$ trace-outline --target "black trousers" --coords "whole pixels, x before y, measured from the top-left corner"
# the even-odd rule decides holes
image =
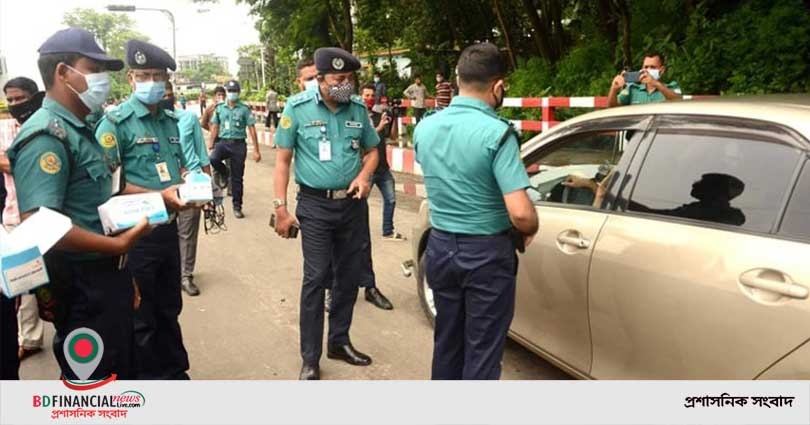
[[[135,331],[137,379],[188,379],[187,371],[189,367],[188,355],[183,343],[181,330],[178,319],[182,309],[180,256],[176,221],[169,224],[158,226],[148,235],[135,244],[129,254],[129,267],[135,280],[138,284],[142,297],[140,307],[135,316]]]
[[[241,210],[243,203],[243,182],[247,147],[244,139],[222,139],[215,145],[214,150],[210,156],[210,161],[212,166],[218,173],[222,174],[227,173],[226,166],[223,161],[230,158],[230,187],[233,199],[233,206],[234,210]]]
[[[435,322],[432,379],[470,379],[475,380],[496,379],[500,377],[503,348],[514,313],[516,257],[514,244],[507,234],[479,237],[466,237],[433,229],[430,234],[426,252],[426,275],[434,296],[437,314]]]
[[[19,380],[19,374],[18,343],[18,336],[16,306],[16,298],[10,299],[4,295],[0,295],[0,380]]]
[[[368,205],[366,200],[345,199],[339,200],[330,200],[299,193],[296,214],[301,227],[304,273],[300,304],[300,334],[301,354],[305,364],[317,364],[323,351],[324,315],[324,303],[325,289],[332,288],[332,305],[329,317],[328,345],[350,344],[349,332],[353,316],[353,311],[358,291],[358,283],[369,275],[370,262],[366,258],[365,247],[368,242]],[[334,286],[332,279],[334,269]]]
[[[89,379],[103,379],[116,372],[118,379],[135,379],[134,360],[134,310],[133,303],[134,293],[131,274],[125,269],[119,271],[119,262],[111,258],[83,261],[68,259],[64,261],[66,287],[60,291],[60,305],[64,306],[64,317],[57,320],[54,324],[56,332],[53,341],[53,351],[63,376],[68,379],[78,379],[65,359],[63,346],[69,333],[79,328],[85,327],[96,331],[102,339],[104,346],[102,359]],[[56,270],[48,270],[51,275],[55,275]]]
[[[19,379],[18,371],[19,367],[19,360],[17,355],[18,349],[18,336],[16,308],[16,299],[9,299],[4,295],[0,295],[0,380],[15,380]],[[0,226],[2,223],[2,212],[5,207],[6,190],[3,181],[3,176],[0,172]]]
[[[267,116],[265,121],[265,125],[268,129],[272,126],[273,128],[277,128],[279,122],[278,111],[268,111]]]

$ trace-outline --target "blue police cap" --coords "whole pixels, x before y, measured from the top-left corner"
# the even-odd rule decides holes
[[[112,71],[117,71],[122,69],[124,65],[122,61],[109,56],[106,53],[96,42],[95,38],[92,33],[80,28],[72,27],[58,31],[51,36],[42,44],[38,50],[40,55],[60,54],[78,54],[93,60],[104,64],[106,69]]]
[[[224,86],[225,90],[228,92],[240,92],[241,90],[240,84],[235,80],[229,80]]]
[[[350,72],[358,70],[361,66],[360,61],[348,52],[340,48],[334,47],[318,48],[314,54],[314,60],[317,71],[321,74],[340,73]]]
[[[152,44],[138,40],[132,39],[127,41],[125,47],[126,63],[132,69],[169,69],[173,71],[176,69],[176,61],[166,51]]]

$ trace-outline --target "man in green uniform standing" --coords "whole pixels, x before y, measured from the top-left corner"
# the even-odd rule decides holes
[[[239,100],[240,88],[238,81],[232,80],[225,83],[226,97],[226,102],[218,105],[211,120],[208,148],[213,150],[210,159],[211,165],[222,176],[227,176],[230,171],[230,186],[233,200],[234,216],[238,219],[245,218],[242,211],[243,201],[243,182],[245,163],[247,152],[246,139],[249,134],[253,148],[253,159],[258,163],[261,158],[255,126],[256,121],[249,107]],[[225,165],[223,161],[230,158],[230,170]]]
[[[365,105],[354,93],[354,71],[360,68],[360,61],[340,48],[320,48],[315,53],[318,88],[304,91],[290,98],[284,109],[275,138],[278,149],[274,176],[276,231],[281,237],[290,238],[290,229],[297,219],[286,210],[286,199],[291,160],[295,156],[295,179],[299,186],[296,215],[301,228],[304,272],[300,304],[300,341],[303,364],[299,378],[305,380],[320,379],[319,363],[323,346],[325,289],[332,287],[332,304],[329,320],[327,357],[362,366],[371,365],[371,358],[355,349],[350,342],[349,331],[358,290],[357,278],[372,275],[369,253],[368,207],[366,198],[370,190],[370,178],[377,166],[379,138],[369,120]]]
[[[609,107],[624,105],[654,103],[670,100],[681,100],[682,92],[677,82],[664,83],[660,81],[666,70],[665,60],[663,54],[656,52],[646,54],[638,82],[630,82],[626,81],[624,72],[614,78],[609,94]]]
[[[53,343],[54,353],[64,377],[71,380],[78,378],[68,365],[63,347],[69,334],[79,328],[88,328],[99,334],[104,345],[101,361],[89,379],[103,379],[114,373],[121,379],[134,379],[133,349],[133,316],[137,301],[130,273],[125,268],[125,254],[137,240],[148,231],[148,223],[145,217],[133,228],[115,237],[105,237],[97,209],[121,188],[114,184],[113,176],[119,172],[111,158],[97,143],[87,119],[88,115],[99,113],[109,94],[110,82],[107,72],[120,70],[123,66],[122,61],[108,57],[96,43],[93,35],[82,29],[70,28],[56,32],[39,48],[38,66],[47,92],[42,107],[25,122],[8,153],[15,179],[20,212],[24,221],[42,207],[59,211],[73,220],[73,227],[48,254],[49,293],[54,294],[53,320],[56,330]]]
[[[426,251],[425,272],[434,296],[437,314],[435,321],[432,379],[499,379],[503,349],[514,311],[517,262],[515,249],[530,242],[539,227],[536,211],[524,189],[529,187],[529,180],[519,154],[518,141],[508,121],[502,119],[494,112],[504,101],[506,66],[498,48],[489,42],[468,47],[462,52],[457,65],[460,95],[453,98],[448,107],[422,121],[415,129],[414,138],[417,161],[422,165],[430,210],[431,230]]]
[[[167,69],[175,70],[176,66],[170,55],[156,46],[137,40],[129,40],[125,47],[127,64],[130,68],[129,82],[133,89],[133,95],[117,108],[107,113],[96,129],[96,139],[107,151],[118,145],[127,181],[125,194],[160,192],[170,213],[170,222],[159,226],[134,246],[129,255],[130,270],[142,293],[142,302],[135,319],[136,365],[139,379],[188,379],[186,372],[189,366],[187,353],[183,343],[178,317],[182,308],[180,259],[176,213],[189,208],[178,199],[177,188],[181,182],[185,162],[181,147],[177,120],[173,113],[160,107],[168,77]]]

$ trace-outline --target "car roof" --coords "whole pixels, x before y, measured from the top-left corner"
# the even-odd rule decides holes
[[[788,127],[802,134],[805,138],[810,139],[810,94],[797,94],[795,95],[736,96],[723,96],[702,99],[678,101],[671,101],[658,103],[617,107],[604,109],[581,115],[563,122],[542,134],[540,138],[550,137],[555,133],[571,125],[590,120],[625,116],[674,114],[679,115],[715,116],[767,121]]]

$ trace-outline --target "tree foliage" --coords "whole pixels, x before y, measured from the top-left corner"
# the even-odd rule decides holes
[[[626,67],[639,68],[645,52],[656,50],[666,54],[669,67],[665,78],[678,80],[687,93],[700,94],[800,92],[810,90],[810,1],[795,0],[443,0],[237,0],[247,3],[258,18],[263,44],[273,50],[275,63],[291,64],[322,46],[340,46],[371,59],[403,48],[411,62],[411,72],[422,74],[429,86],[435,70],[452,71],[460,50],[473,43],[489,40],[502,48],[511,68],[510,82],[513,96],[563,95],[606,95],[612,77]],[[390,62],[382,71],[390,86],[401,84]],[[272,78],[290,78],[274,69]]]
[[[105,13],[100,13],[92,9],[85,9],[77,8],[65,13],[63,20],[63,24],[73,27],[82,28],[94,34],[99,44],[110,56],[123,59],[125,54],[124,49],[127,40],[136,39],[148,41],[148,37],[136,31],[134,22],[127,14]],[[112,85],[111,98],[121,98],[127,96],[131,91],[128,84],[125,72],[110,72]]]

